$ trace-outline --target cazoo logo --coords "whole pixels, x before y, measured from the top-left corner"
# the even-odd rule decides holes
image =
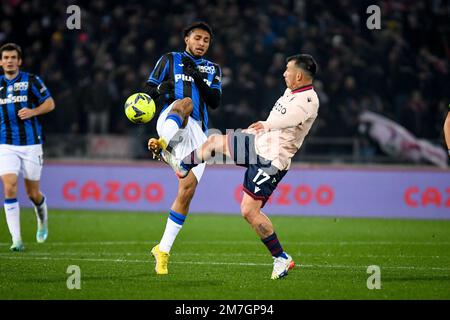
[[[8,97],[4,99],[0,99],[0,105],[2,105],[12,103],[26,102],[28,101],[28,97],[25,95],[21,95],[23,96],[8,96]]]

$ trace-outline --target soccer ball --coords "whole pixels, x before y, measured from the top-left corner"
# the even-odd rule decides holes
[[[127,118],[132,122],[136,124],[143,124],[147,123],[153,119],[156,109],[155,103],[150,96],[144,93],[135,93],[128,98],[125,103],[124,107]]]

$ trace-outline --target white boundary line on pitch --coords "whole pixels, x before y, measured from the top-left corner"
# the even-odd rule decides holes
[[[65,261],[69,260],[78,261],[101,262],[132,263],[154,263],[150,260],[137,260],[115,259],[85,258],[64,258],[44,257],[10,256],[5,256],[0,254],[1,259],[6,259],[15,260],[19,259],[26,260],[47,260],[52,261],[61,260]],[[267,263],[249,263],[217,262],[179,261],[171,261],[172,264],[201,265],[228,265],[251,266],[270,266],[273,264]],[[366,270],[368,266],[348,265],[323,265],[303,264],[299,264],[295,267],[306,268],[331,268],[354,269],[362,269]],[[438,267],[427,267],[405,266],[382,266],[381,269],[395,269],[418,270],[427,270],[450,271],[450,268]]]
[[[418,258],[443,259],[450,259],[450,255],[400,255],[396,256],[388,255],[378,255],[370,254],[366,255],[344,254],[336,254],[326,253],[318,254],[310,253],[294,252],[293,255],[303,257],[333,257],[356,258],[403,258],[407,259]],[[61,256],[124,256],[128,257],[135,256],[148,256],[148,253],[144,252],[136,252],[132,253],[126,252],[100,252],[96,253],[92,252],[25,252],[24,256],[54,256],[52,255]],[[204,253],[190,252],[178,252],[171,254],[174,256],[230,256],[230,253],[215,253],[208,252]],[[268,257],[268,254],[264,253],[231,253],[234,256],[246,257],[250,256],[255,257]],[[0,253],[0,257],[7,255],[9,256],[13,253]]]
[[[307,241],[301,242],[283,241],[284,244],[299,245],[371,245],[446,245],[444,246],[450,245],[450,241],[445,241],[441,242],[437,241],[422,241],[424,242],[416,241],[411,242],[407,241],[351,241]],[[30,243],[31,245],[50,246],[68,246],[75,245],[73,246],[84,245],[132,245],[145,244],[149,245],[156,244],[158,241],[103,241],[81,242],[49,242],[42,244]],[[227,245],[232,244],[257,244],[257,241],[250,240],[236,241],[197,241],[181,240],[180,243],[191,244],[218,244],[216,245],[225,244]],[[1,242],[0,246],[10,246],[12,243]]]

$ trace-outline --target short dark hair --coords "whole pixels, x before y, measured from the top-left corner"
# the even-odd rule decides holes
[[[211,27],[205,22],[201,21],[196,21],[198,22],[194,22],[188,26],[183,30],[183,36],[185,37],[189,36],[192,30],[197,29],[201,29],[209,33],[209,34],[212,40],[213,36],[213,35]]]
[[[305,71],[309,77],[314,78],[317,72],[318,67],[316,62],[314,58],[311,55],[307,54],[299,54],[288,57],[285,62],[295,61],[295,65]]]
[[[17,51],[19,60],[20,59],[22,59],[22,50],[20,46],[14,43],[7,43],[0,47],[0,58],[2,58],[2,55],[4,51]]]

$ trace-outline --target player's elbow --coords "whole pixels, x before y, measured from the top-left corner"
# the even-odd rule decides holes
[[[150,96],[151,98],[155,100],[157,97],[158,99],[159,94],[157,89],[157,85],[151,82],[147,82],[145,87],[146,91]]]
[[[54,110],[55,108],[55,103],[53,98],[50,98],[46,100],[47,106],[49,112]]]
[[[257,213],[253,206],[252,206],[248,204],[243,201],[240,208],[242,217],[249,223],[250,223],[251,225],[255,218],[255,216]]]
[[[217,109],[220,105],[221,100],[221,96],[220,92],[215,92],[208,100],[208,105],[212,110]]]
[[[189,97],[185,97],[185,98],[178,100],[174,105],[172,109],[172,111],[177,112],[181,114],[186,118],[187,117],[192,113],[193,109],[193,103],[191,98]]]
[[[218,103],[216,104],[209,104],[209,107],[214,110],[218,108],[220,104]]]

